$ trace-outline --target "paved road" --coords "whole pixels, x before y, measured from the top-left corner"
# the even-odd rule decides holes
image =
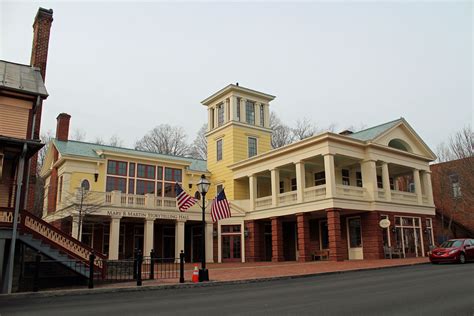
[[[196,288],[88,295],[70,297],[15,299],[0,299],[0,316],[11,315],[153,315],[247,315],[251,314],[272,315],[346,314],[359,315],[474,315],[474,263],[462,265],[426,265],[358,272],[248,284]]]

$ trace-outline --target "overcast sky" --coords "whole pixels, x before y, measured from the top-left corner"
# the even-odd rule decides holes
[[[91,2],[77,3],[55,2],[0,2],[0,59],[29,64],[32,38],[32,23],[38,7],[52,8],[54,12],[48,61],[46,85],[50,95],[44,104],[41,131],[54,130],[57,113],[66,112],[72,115],[71,128],[85,130],[88,141],[99,137],[106,139],[115,134],[122,138],[126,146],[133,146],[134,142],[159,123],[166,123],[185,127],[190,142],[199,128],[207,119],[207,111],[199,102],[231,82],[277,96],[270,106],[287,124],[292,125],[298,118],[307,117],[323,128],[335,122],[338,131],[350,126],[371,126],[404,116],[433,150],[452,133],[473,122],[473,7],[470,2],[444,3],[416,2],[355,3],[351,2],[277,3],[167,3]]]

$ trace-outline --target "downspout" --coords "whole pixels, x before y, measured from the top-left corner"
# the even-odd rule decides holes
[[[18,223],[19,212],[23,181],[25,159],[27,151],[27,143],[24,143],[22,152],[20,158],[18,170],[17,187],[15,197],[15,205],[13,221],[12,237],[10,246],[10,250],[8,268],[8,272],[7,276],[8,278],[7,293],[12,294],[13,269],[14,265],[14,259],[16,243]]]
[[[26,178],[25,197],[23,201],[23,209],[26,209],[27,205],[29,189],[29,182],[31,166],[31,159],[29,159],[28,162]],[[34,108],[32,122],[32,127],[30,139],[34,140],[34,136],[36,119],[36,113],[41,101],[41,99],[39,95],[38,94],[36,101],[35,110]]]

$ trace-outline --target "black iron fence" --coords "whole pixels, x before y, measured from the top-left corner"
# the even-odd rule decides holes
[[[67,270],[78,278],[83,280],[82,284],[87,283],[89,288],[93,288],[96,284],[113,283],[117,282],[136,281],[137,286],[141,286],[144,280],[165,279],[178,279],[180,283],[184,283],[184,254],[182,251],[179,258],[166,258],[156,257],[153,251],[147,256],[143,256],[140,251],[137,251],[132,259],[110,260],[101,259],[104,268],[100,273],[95,269],[93,264],[97,259],[94,254],[90,254],[89,263],[85,265],[84,261],[72,260],[59,261],[55,260],[44,260],[40,254],[36,255],[36,262],[29,262],[24,264],[28,267],[28,276],[32,283],[31,291],[37,291],[41,288],[50,288],[43,280],[53,277],[54,271],[57,271],[56,267],[60,266],[68,268]]]

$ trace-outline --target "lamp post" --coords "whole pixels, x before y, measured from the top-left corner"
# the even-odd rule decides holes
[[[206,268],[206,252],[205,241],[206,243],[205,236],[206,238],[205,231],[206,226],[205,217],[205,197],[208,191],[210,186],[210,182],[206,179],[205,175],[202,175],[197,185],[199,191],[202,197],[202,249],[201,268],[199,271],[199,282],[209,281],[209,276],[208,271]]]

